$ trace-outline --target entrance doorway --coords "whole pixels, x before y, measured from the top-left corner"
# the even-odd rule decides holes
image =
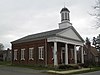
[[[62,64],[65,64],[65,48],[63,47],[61,47],[61,60]]]

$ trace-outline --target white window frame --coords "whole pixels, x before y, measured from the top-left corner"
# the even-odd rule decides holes
[[[34,60],[33,56],[34,48],[32,47],[33,48],[29,48],[29,60]]]
[[[17,60],[17,53],[18,49],[15,49],[14,52],[14,60]]]
[[[25,60],[25,48],[24,48],[22,49],[21,50],[21,60]]]
[[[44,46],[40,46],[42,47],[38,47],[39,55],[39,59],[44,60]]]

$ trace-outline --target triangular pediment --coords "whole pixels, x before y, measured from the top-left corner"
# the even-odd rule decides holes
[[[73,28],[70,28],[66,29],[58,33],[57,35],[59,35],[63,37],[76,40],[80,41],[84,41],[83,40],[77,31]]]

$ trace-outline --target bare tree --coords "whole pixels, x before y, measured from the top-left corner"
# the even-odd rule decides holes
[[[4,50],[4,46],[1,42],[0,45],[0,50]]]
[[[96,19],[96,25],[95,26],[96,28],[100,28],[100,0],[96,0],[96,5],[92,8],[94,8],[95,12],[96,13],[92,14]]]

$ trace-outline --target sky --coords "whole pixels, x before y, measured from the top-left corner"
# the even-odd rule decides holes
[[[93,16],[89,15],[94,12],[92,7],[95,5],[95,0],[0,0],[0,43],[4,43],[3,44],[5,47],[5,49],[8,48],[12,49],[11,48],[11,44],[10,42],[28,35],[37,33],[51,30],[60,28],[59,27],[58,24],[59,23],[61,22],[61,17],[60,13],[61,9],[65,6],[66,7],[70,10],[70,21],[75,28],[83,38],[85,40],[86,37],[88,37],[91,41],[94,36],[96,37],[100,32],[100,27],[99,29],[95,29],[94,26],[96,23],[96,21]]]

